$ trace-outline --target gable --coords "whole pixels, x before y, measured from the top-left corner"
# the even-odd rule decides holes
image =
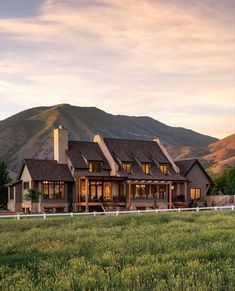
[[[197,180],[201,182],[202,183],[210,184],[212,183],[211,179],[208,174],[207,174],[205,170],[200,163],[201,162],[195,162],[190,169],[186,175],[190,183],[190,180]]]

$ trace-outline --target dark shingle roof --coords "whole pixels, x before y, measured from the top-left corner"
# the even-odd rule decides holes
[[[175,164],[179,167],[181,175],[186,176],[192,168],[195,165],[193,164],[198,164],[198,165],[207,177],[211,184],[213,184],[213,182],[211,178],[207,172],[198,159],[187,159],[185,160],[180,160],[175,162]]]
[[[29,171],[32,180],[39,181],[45,180],[54,181],[74,181],[73,177],[67,165],[63,164],[57,164],[59,163],[55,160],[45,160],[29,159],[25,159],[23,165],[23,166],[26,165]],[[21,175],[23,168],[22,166],[19,176]]]
[[[184,177],[187,174],[197,160],[198,159],[188,159],[186,160],[180,160],[175,162],[175,164],[179,167],[180,171],[180,172]]]
[[[105,138],[104,140],[107,146],[113,154],[117,157],[123,162],[134,162],[136,157],[138,161],[145,163],[143,162],[150,162],[154,159],[153,158],[159,162],[160,163],[169,163],[168,159],[166,157],[160,148],[158,144],[154,141],[135,140],[119,139],[113,139]]]
[[[79,169],[88,169],[88,165],[85,161],[93,161],[102,162],[103,168],[103,169],[108,170],[110,170],[110,167],[98,144],[96,142],[76,141],[69,141],[67,154],[74,168]]]
[[[186,180],[182,176],[176,173],[171,164],[161,149],[157,142],[153,141],[133,140],[119,139],[115,139],[105,138],[104,140],[106,145],[111,153],[115,161],[119,167],[118,175],[126,177],[130,179],[145,179],[152,180],[150,179],[159,180]],[[169,175],[165,175],[160,171],[158,163],[161,164],[161,163],[168,164],[169,171]],[[142,172],[141,163],[150,163],[150,174],[148,175]],[[122,165],[123,162],[131,162],[131,174],[128,174],[123,170]]]

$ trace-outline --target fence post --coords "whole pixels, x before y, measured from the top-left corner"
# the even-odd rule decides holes
[[[117,209],[116,214],[117,217],[119,215],[119,211]]]
[[[196,211],[198,212],[199,211],[199,207],[197,207]]]
[[[140,214],[140,210],[138,208],[138,214]]]
[[[94,211],[93,215],[96,216],[96,211]]]
[[[46,219],[46,213],[44,213],[43,216],[44,219]]]
[[[232,210],[234,210],[234,205],[232,205]]]
[[[178,208],[178,212],[181,212],[181,210],[182,209]]]
[[[20,220],[20,213],[17,213],[17,220]]]
[[[73,217],[73,212],[70,213],[71,217],[72,219]]]
[[[156,208],[155,212],[158,213],[158,209]]]
[[[217,206],[216,205],[214,209],[215,209],[216,212],[217,210]]]

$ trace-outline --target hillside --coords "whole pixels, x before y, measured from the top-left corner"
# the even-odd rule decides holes
[[[206,147],[190,147],[168,146],[168,150],[175,159],[179,160],[181,159],[194,158],[196,157],[200,159],[202,163],[209,172],[216,174],[229,167],[235,165],[235,134],[227,137],[221,140],[215,142]]]
[[[168,145],[180,147],[206,147],[217,140],[212,137],[200,134],[188,129],[176,127],[171,127],[149,117],[143,117],[116,115],[112,115],[94,107],[78,107],[67,104],[63,104],[49,107],[39,107],[26,110],[15,115],[0,122],[0,159],[6,162],[11,171],[16,173],[23,158],[52,158],[53,128],[63,125],[63,127],[69,129],[69,139],[91,140],[94,134],[98,133],[106,137],[121,138],[140,139],[151,140],[158,137]]]

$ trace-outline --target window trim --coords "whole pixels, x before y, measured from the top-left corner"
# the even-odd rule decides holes
[[[163,173],[164,175],[168,175],[169,173],[169,169],[168,164],[160,163],[159,166],[159,168],[162,174]],[[162,168],[163,166],[163,170]]]
[[[200,200],[201,198],[201,188],[190,188],[190,199],[193,200]],[[196,190],[195,191],[194,195],[193,195],[192,194],[192,190]],[[191,197],[193,196],[194,197],[194,198]],[[198,195],[197,193],[198,190]]]
[[[146,163],[141,163],[141,166],[142,172],[146,174],[146,175],[150,175],[151,168],[151,164],[149,163],[144,162]],[[148,168],[148,172],[147,170]]]
[[[42,184],[43,199],[48,200],[64,200],[65,198],[65,182],[63,181],[43,181]],[[59,193],[57,193],[55,192],[56,186],[59,186]],[[44,192],[46,185],[47,187],[47,193]],[[53,193],[51,195],[50,190],[53,189]],[[50,188],[51,185],[54,188]],[[56,197],[57,194],[60,197]]]
[[[132,173],[132,164],[129,162],[123,162],[122,165],[122,167],[125,172],[125,173],[130,174]]]
[[[23,184],[23,190],[28,190],[30,187],[30,182],[28,181],[24,181]],[[27,185],[27,186],[26,187],[26,185]]]
[[[91,173],[101,173],[102,169],[102,165],[101,162],[97,161],[89,161],[88,164],[88,171]]]

